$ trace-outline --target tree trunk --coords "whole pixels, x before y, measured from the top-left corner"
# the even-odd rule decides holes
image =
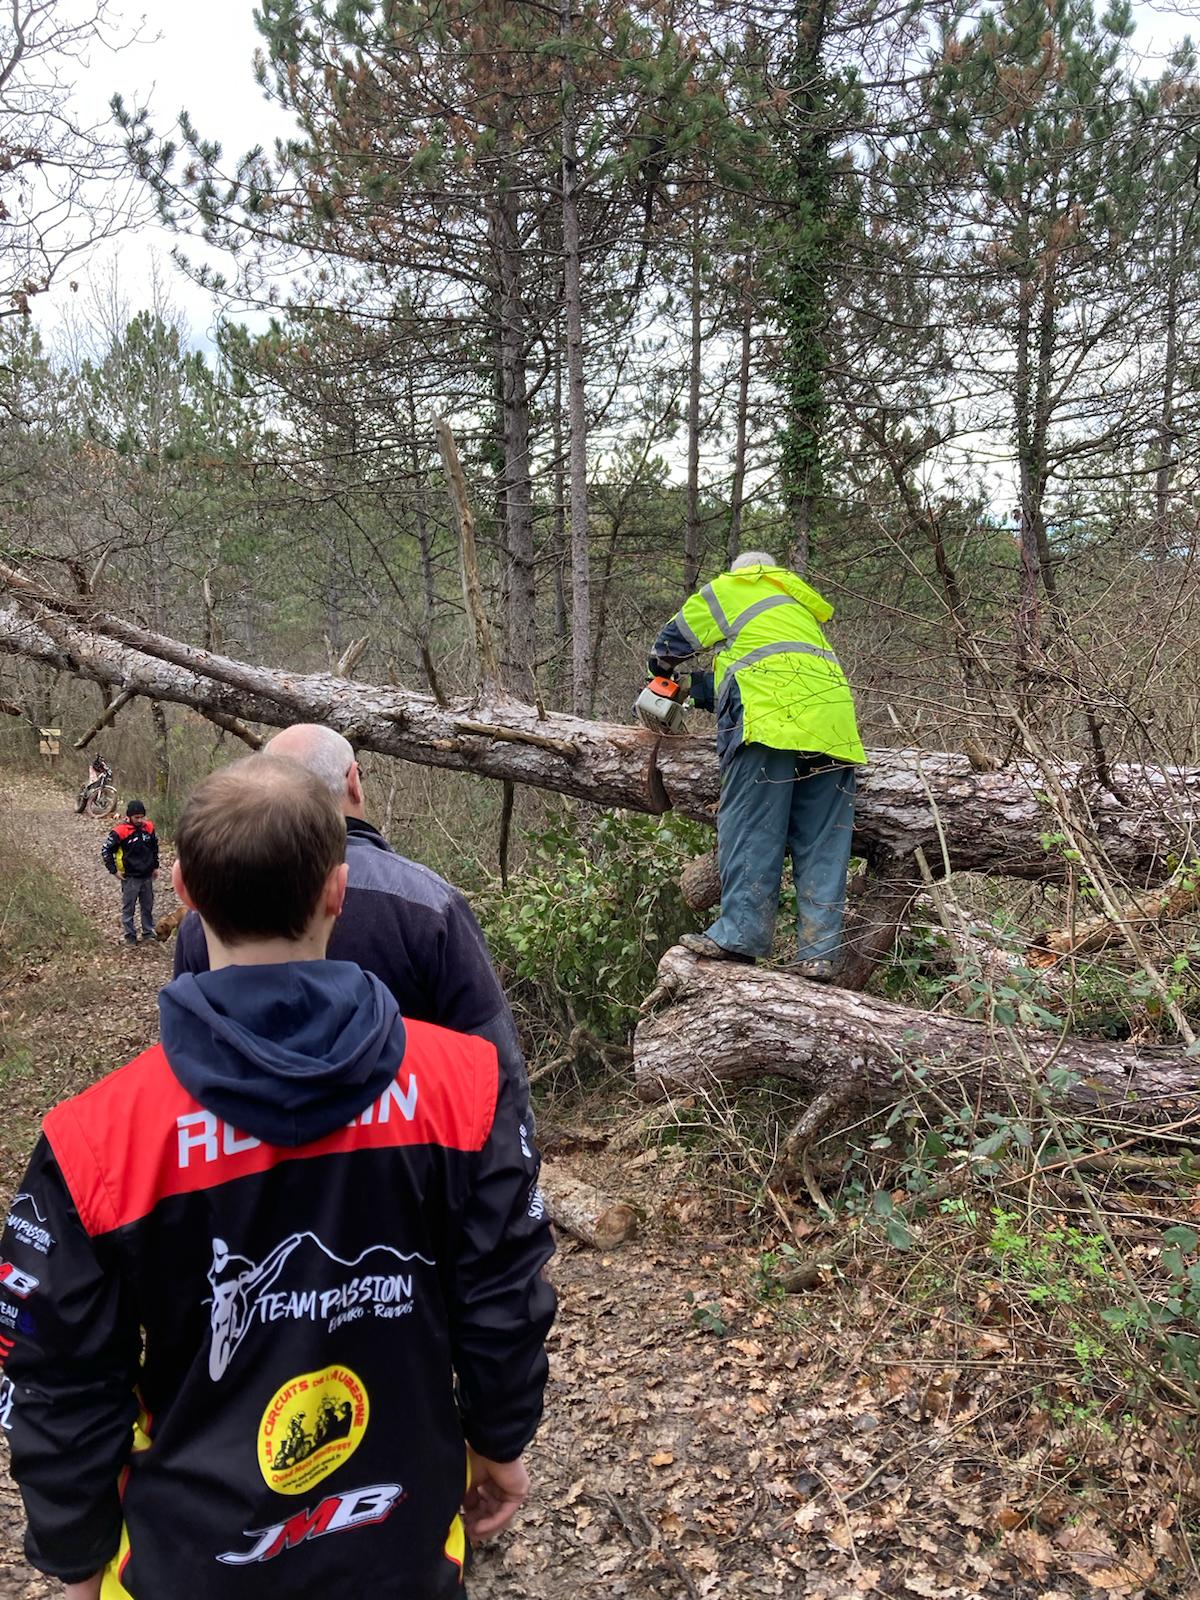
[[[150,706],[151,717],[154,729],[156,760],[155,793],[156,800],[160,803],[168,796],[170,782],[169,733],[166,716],[162,706],[157,700],[152,700]]]
[[[853,892],[848,898],[842,950],[836,967],[836,982],[843,989],[857,991],[864,988],[879,965],[890,957],[901,929],[907,921],[913,902],[922,888],[922,882],[911,855],[885,855],[870,863],[867,875],[851,884]]]
[[[495,699],[501,691],[501,674],[483,597],[475,537],[473,512],[463,470],[452,431],[444,419],[436,418],[435,430],[452,503],[458,544],[465,610],[472,623],[480,676],[481,694],[486,699]]]
[[[695,1091],[714,1082],[729,1085],[769,1075],[785,1077],[813,1095],[833,1093],[877,1105],[889,1104],[924,1084],[950,1102],[1007,1111],[1036,1085],[1070,1115],[1103,1114],[1106,1119],[1151,1125],[1200,1110],[1200,1065],[1181,1050],[1157,1050],[1093,1041],[1048,1030],[992,1035],[984,1023],[921,1011],[837,988],[810,984],[779,971],[697,959],[675,946],[660,961],[655,999],[666,1003],[639,1023],[633,1040],[636,1091],[646,1100]],[[897,1075],[903,1063],[922,1072],[920,1083]],[[1028,1061],[1032,1083],[1023,1075],[1021,1060]]]
[[[702,287],[701,266],[702,256],[699,217],[694,222],[691,252],[690,302],[691,318],[687,420],[687,468],[685,521],[683,555],[683,593],[685,598],[697,588],[701,564],[699,501],[700,410],[701,392],[702,334],[701,295]]]
[[[531,472],[529,403],[525,362],[525,316],[521,290],[521,255],[517,198],[511,187],[503,187],[509,175],[501,171],[502,188],[494,207],[494,231],[500,289],[500,357],[503,455],[503,496],[506,527],[507,605],[507,685],[515,692],[532,698],[536,639],[535,556]]]
[[[1178,362],[1179,244],[1177,227],[1174,223],[1171,230],[1164,332],[1164,358],[1157,449],[1157,464],[1155,478],[1155,517],[1153,537],[1154,560],[1158,563],[1164,563],[1170,552],[1169,510],[1175,451],[1174,404]]]
[[[436,614],[436,588],[433,563],[433,550],[426,498],[426,474],[423,469],[417,445],[419,425],[411,370],[407,376],[406,390],[408,416],[411,439],[409,457],[413,488],[414,516],[420,555],[422,586],[422,603],[421,622],[418,637],[418,650],[429,686],[436,699],[441,701],[442,693],[433,654],[433,637]]]
[[[559,648],[554,657],[555,681],[565,658],[565,648],[569,630],[569,613],[567,604],[565,571],[569,561],[566,528],[566,451],[563,428],[563,354],[560,346],[555,352],[555,386],[551,426],[553,461],[551,472],[553,493],[554,605],[554,638]]]
[[[727,543],[726,564],[729,568],[740,552],[746,466],[752,336],[752,306],[748,280],[745,293],[741,331],[735,430],[735,450],[730,502],[730,518]],[[747,264],[747,281],[751,275]]]
[[[551,713],[541,718],[533,707],[508,698],[482,708],[467,701],[441,706],[432,697],[397,688],[340,679],[328,673],[294,674],[215,655],[61,598],[0,565],[0,583],[26,607],[0,603],[0,653],[19,655],[84,679],[268,726],[320,721],[342,732],[358,746],[424,764],[528,784],[605,805],[656,813],[669,808],[712,825],[720,785],[714,742],[705,736],[656,737],[647,730]],[[1036,880],[1060,880],[1067,872],[1060,850],[1042,845],[1043,835],[1062,833],[1058,814],[1043,801],[1047,774],[1034,762],[1015,762],[996,772],[977,772],[966,755],[877,749],[858,779],[854,850],[870,859],[924,849],[937,872],[944,863],[952,870],[988,871]],[[1200,768],[1157,768],[1145,763],[1113,766],[1111,789],[1098,784],[1091,764],[1066,763],[1052,771],[1064,804],[1082,810],[1111,871],[1138,887],[1166,878],[1200,826]]]
[[[562,106],[562,215],[567,372],[568,379],[572,657],[572,711],[579,716],[589,715],[592,679],[591,644],[592,637],[589,532],[587,496],[587,433],[584,379],[580,231],[577,197],[578,172],[575,93],[569,50],[573,27],[573,0],[563,0],[560,29],[567,48],[563,57]]]
[[[784,338],[780,358],[783,420],[780,443],[783,495],[788,528],[787,563],[802,574],[810,561],[819,510],[824,498],[824,450],[828,411],[826,391],[828,284],[833,248],[832,165],[829,152],[831,88],[824,61],[829,0],[797,0],[792,15],[796,35],[789,75],[783,158],[791,228],[778,303]]]

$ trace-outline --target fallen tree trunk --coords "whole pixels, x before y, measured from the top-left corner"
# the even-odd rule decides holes
[[[807,983],[780,971],[696,959],[677,945],[660,961],[653,1009],[639,1022],[633,1042],[637,1093],[650,1100],[715,1084],[733,1084],[767,1075],[782,1076],[834,1104],[853,1099],[876,1104],[892,1103],[915,1085],[904,1069],[924,1069],[924,1082],[944,1100],[1005,1110],[1031,1090],[1020,1065],[1022,1052],[1035,1081],[1065,1112],[1149,1125],[1200,1112],[1200,1063],[1179,1050],[1104,1043],[1048,1031],[1024,1030],[992,1037],[984,1023],[922,1011],[836,988]]]
[[[13,598],[0,608],[0,649],[108,686],[194,707],[203,713],[279,727],[301,720],[326,723],[357,746],[416,762],[561,792],[601,805],[658,813],[670,809],[712,824],[719,792],[715,747],[711,738],[672,736],[555,713],[539,716],[535,708],[505,697],[440,706],[433,697],[321,673],[299,674],[259,667],[196,648],[61,598],[0,566],[0,584]],[[1015,763],[998,772],[975,772],[966,755],[878,749],[859,779],[854,849],[867,856],[903,857],[923,847],[936,869],[991,871],[1036,879],[1063,875],[1062,853],[1042,847],[1042,835],[1057,832],[1057,822],[1041,798],[1044,783],[1035,763]],[[1200,820],[1200,770],[1129,766],[1113,768],[1113,785],[1123,799],[1096,784],[1090,769],[1074,762],[1055,769],[1057,782],[1093,832],[1113,871],[1144,884],[1166,875]]]
[[[626,1203],[615,1200],[558,1167],[544,1161],[540,1174],[539,1185],[551,1222],[596,1249],[611,1250],[622,1244],[636,1233],[638,1219],[636,1210]]]

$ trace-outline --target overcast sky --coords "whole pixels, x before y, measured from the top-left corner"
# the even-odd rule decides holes
[[[280,111],[265,100],[253,77],[253,57],[260,40],[253,22],[254,0],[142,0],[142,7],[126,6],[125,32],[141,31],[142,41],[114,54],[96,49],[78,83],[82,113],[97,120],[108,117],[108,102],[116,91],[129,103],[149,103],[156,131],[169,134],[181,109],[186,108],[202,135],[218,140],[229,158],[287,132],[288,125]],[[156,224],[148,223],[98,251],[93,259],[70,275],[81,285],[78,297],[61,287],[34,302],[39,323],[50,334],[60,324],[66,302],[76,314],[86,307],[89,290],[107,285],[115,269],[118,289],[133,311],[149,302],[155,264],[171,298],[186,318],[196,343],[206,343],[216,312],[210,296],[194,287],[170,262],[173,235]],[[1169,46],[1188,30],[1197,31],[1191,0],[1134,0],[1139,29],[1134,42],[1143,54],[1145,74],[1156,73]],[[1099,11],[1106,0],[1094,0]]]
[[[114,53],[95,48],[77,83],[81,116],[98,121],[111,118],[108,108],[113,93],[120,93],[127,105],[148,104],[156,133],[170,135],[181,110],[186,109],[202,135],[218,141],[231,159],[257,144],[267,144],[288,131],[288,120],[263,95],[254,79],[253,58],[260,39],[253,22],[254,0],[143,0],[140,8],[126,7],[122,35],[139,34],[141,40]],[[151,280],[156,267],[173,303],[182,311],[198,343],[204,343],[215,319],[212,297],[193,286],[169,259],[178,238],[155,222],[148,222],[98,250],[85,267],[70,274],[80,286],[78,297],[62,287],[34,302],[41,325],[52,332],[69,303],[72,313],[85,307],[89,288],[107,286],[115,270],[118,289],[134,311],[151,300]]]

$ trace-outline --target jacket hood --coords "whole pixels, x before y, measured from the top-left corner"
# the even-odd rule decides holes
[[[161,1043],[175,1077],[200,1104],[239,1131],[277,1146],[306,1144],[344,1126],[382,1094],[394,1077],[405,1052],[405,1029],[394,998],[377,977],[348,962],[325,960],[254,966],[233,966],[198,974],[181,974],[159,993]]]
[[[785,592],[807,608],[819,624],[827,622],[834,614],[834,607],[821,594],[788,568],[755,564],[727,574],[734,581],[743,580],[757,584],[764,582],[771,584]]]

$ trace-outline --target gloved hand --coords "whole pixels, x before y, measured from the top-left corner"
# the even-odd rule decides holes
[[[670,677],[676,664],[670,659],[651,654],[647,662],[648,671],[651,677]]]

